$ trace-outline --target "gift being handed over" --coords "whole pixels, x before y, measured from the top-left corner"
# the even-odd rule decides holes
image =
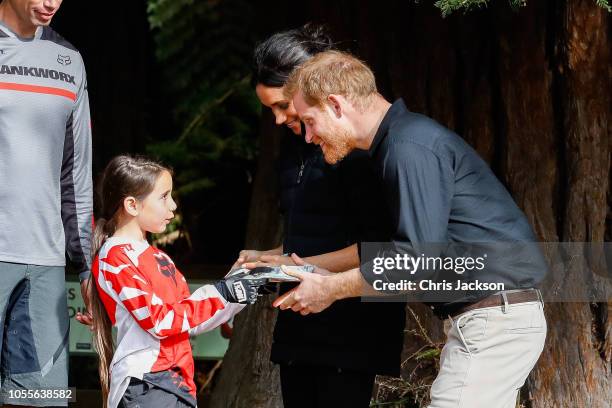
[[[257,267],[253,269],[239,268],[231,270],[224,278],[215,285],[222,295],[230,302],[252,304],[256,302],[258,296],[270,292],[270,284],[281,282],[299,282],[299,279],[284,272],[280,266],[266,266],[264,267]],[[302,266],[282,266],[287,270],[304,273],[312,273],[315,267],[311,265],[304,265]]]

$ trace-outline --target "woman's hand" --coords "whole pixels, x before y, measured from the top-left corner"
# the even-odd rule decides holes
[[[254,262],[258,260],[262,255],[265,251],[251,250],[243,249],[245,250],[241,250],[237,259],[231,268],[233,269],[242,267],[242,264],[249,262]]]
[[[251,262],[247,262],[243,263],[243,266],[248,269],[254,269],[255,267],[287,265],[292,266],[297,265],[292,257],[284,255],[262,255],[256,260]]]

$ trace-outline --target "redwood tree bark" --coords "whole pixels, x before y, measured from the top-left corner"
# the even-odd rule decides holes
[[[610,104],[610,45],[608,37],[608,14],[587,1],[570,1],[559,8],[561,34],[558,40],[558,73],[562,86],[561,93],[563,102],[560,114],[564,143],[557,146],[564,150],[564,160],[561,164],[564,184],[563,193],[558,199],[565,205],[562,214],[561,236],[563,241],[578,242],[600,242],[604,241],[608,191],[610,176],[609,124]],[[534,407],[587,407],[600,408],[612,406],[611,355],[612,316],[610,302],[596,304],[582,303],[557,303],[548,305],[549,332],[545,351],[530,381]],[[564,290],[587,298],[597,284],[597,275],[587,269],[590,265],[583,263],[566,271]]]

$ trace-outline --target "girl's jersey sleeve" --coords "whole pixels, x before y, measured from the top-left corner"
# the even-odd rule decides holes
[[[204,322],[190,329],[189,332],[190,336],[195,336],[214,329],[218,327],[232,319],[234,315],[241,311],[246,306],[245,304],[227,303],[225,306],[228,312],[224,315],[219,314]],[[183,289],[183,294],[185,298],[191,297],[190,289],[186,282],[184,282]],[[211,285],[205,285],[198,289],[213,286]]]
[[[197,289],[194,293],[179,301],[169,303],[164,301],[156,295],[153,287],[147,277],[149,275],[140,270],[147,265],[136,267],[127,255],[118,248],[109,253],[105,259],[99,261],[99,272],[103,274],[106,284],[112,292],[111,296],[126,309],[138,323],[140,327],[155,337],[160,339],[188,332],[192,335],[197,328],[201,332],[214,328],[230,319],[238,310],[225,300],[219,293],[213,285],[205,285]]]

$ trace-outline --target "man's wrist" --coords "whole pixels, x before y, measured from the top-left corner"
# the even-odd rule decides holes
[[[359,296],[359,294],[355,294],[353,288],[355,284],[354,279],[353,273],[354,269],[349,271],[328,276],[329,282],[330,294],[334,302],[335,301],[351,297]]]
[[[325,285],[329,288],[329,292],[330,300],[334,302],[342,299],[342,283],[338,275],[331,275],[323,278],[328,280],[327,285]]]

